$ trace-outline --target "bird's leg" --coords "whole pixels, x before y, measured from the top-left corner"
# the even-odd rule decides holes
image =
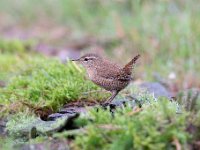
[[[117,95],[119,92],[120,91],[112,91],[112,96],[107,100],[106,100],[105,104],[107,104],[111,102]]]

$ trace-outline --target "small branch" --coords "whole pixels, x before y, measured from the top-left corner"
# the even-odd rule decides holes
[[[83,72],[79,66],[74,62],[72,62],[73,66],[81,73]]]
[[[85,94],[85,95],[93,93],[99,93],[97,92],[104,93],[111,93],[108,91],[98,90],[94,90],[92,91],[84,92],[81,94]]]
[[[144,109],[138,107],[136,108],[132,111],[128,113],[128,116],[131,116],[136,114],[143,110]]]
[[[110,124],[100,124],[102,125],[97,125],[98,128],[109,130],[117,130],[122,129],[122,128],[116,125]]]
[[[175,144],[176,150],[181,150],[182,148],[181,149],[181,144],[180,144],[178,139],[175,137],[174,136],[172,144],[173,142],[174,146]]]

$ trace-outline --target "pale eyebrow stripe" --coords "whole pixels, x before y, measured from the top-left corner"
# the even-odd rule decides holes
[[[90,57],[92,56],[88,57],[88,59],[95,59],[97,57]]]

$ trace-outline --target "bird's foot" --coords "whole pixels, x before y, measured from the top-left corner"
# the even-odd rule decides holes
[[[110,103],[106,102],[102,103],[101,106],[105,108],[106,107],[110,105]]]
[[[110,107],[109,108],[113,109],[117,106],[115,104],[107,102],[104,102],[104,103],[100,105],[104,108]]]

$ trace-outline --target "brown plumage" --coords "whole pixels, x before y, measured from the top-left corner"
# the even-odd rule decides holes
[[[78,61],[79,62],[85,67],[90,80],[101,87],[111,92],[112,94],[112,96],[105,102],[107,103],[111,102],[119,92],[123,89],[131,82],[132,78],[132,74],[133,64],[135,64],[135,63],[140,56],[140,55],[135,56],[129,63],[124,66],[126,67],[121,67],[118,65],[96,54],[87,54],[76,60],[72,60],[74,61]]]

